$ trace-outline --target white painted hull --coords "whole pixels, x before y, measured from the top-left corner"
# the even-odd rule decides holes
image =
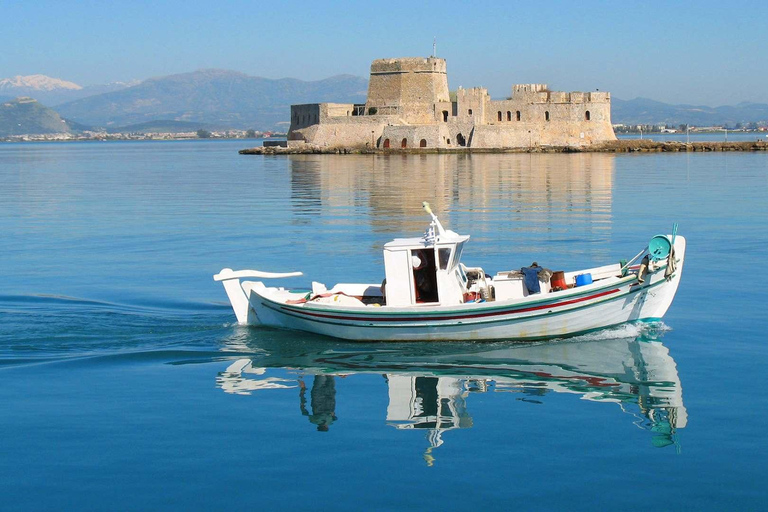
[[[479,340],[538,340],[571,336],[629,322],[657,320],[664,316],[676,293],[682,272],[685,252],[685,239],[679,235],[674,242],[677,268],[670,278],[664,278],[664,267],[647,275],[644,283],[638,284],[634,275],[621,278],[616,277],[600,280],[590,285],[559,292],[533,295],[520,299],[453,306],[377,307],[364,306],[348,307],[317,303],[288,304],[270,297],[269,289],[260,283],[244,282],[241,286],[246,291],[249,308],[247,315],[239,314],[242,323],[305,331],[338,338],[360,341]]]

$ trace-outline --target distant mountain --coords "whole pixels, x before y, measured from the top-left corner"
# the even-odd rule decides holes
[[[716,107],[685,105],[672,105],[644,98],[638,98],[627,101],[612,97],[612,123],[617,124],[667,124],[673,126],[688,124],[695,126],[721,126],[725,125],[734,126],[738,123],[744,124],[768,121],[768,105],[755,103],[741,103],[735,106],[724,106]]]
[[[233,128],[265,130],[287,130],[291,104],[323,102],[364,102],[367,94],[367,80],[349,75],[341,75],[322,80],[308,82],[295,79],[268,79],[226,70],[210,69],[150,79],[125,89],[61,104],[57,110],[66,117],[82,123],[109,128],[158,120],[170,120],[202,123]]]
[[[115,82],[106,84],[83,87],[75,83],[38,74],[39,75],[18,76],[11,78],[0,79],[0,95],[8,97],[31,97],[46,105],[52,106],[86,97],[124,89],[140,82]]]
[[[28,97],[21,97],[16,99],[0,104],[0,137],[16,135],[35,134],[69,133],[83,129],[63,119],[53,110]]]

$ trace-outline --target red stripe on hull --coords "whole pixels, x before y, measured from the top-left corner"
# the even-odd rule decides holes
[[[402,322],[425,321],[469,319],[528,312],[554,308],[574,304],[617,293],[621,290],[617,288],[589,296],[553,304],[547,304],[525,308],[470,314],[447,316],[439,316],[435,315],[415,317],[368,317],[344,316],[304,311],[299,308],[291,308],[281,307],[282,310],[305,315],[336,320],[349,320],[365,322]]]

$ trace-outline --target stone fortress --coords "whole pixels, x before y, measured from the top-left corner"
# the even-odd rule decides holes
[[[493,101],[485,88],[479,87],[449,92],[446,61],[440,57],[380,59],[372,62],[366,104],[319,103],[291,106],[291,123],[288,135],[289,147],[315,146],[321,148],[366,149],[409,149],[413,148],[450,149],[478,148],[483,149],[527,148],[553,146],[577,147],[616,140],[610,117],[610,92],[553,92],[544,84],[513,85],[511,98]]]

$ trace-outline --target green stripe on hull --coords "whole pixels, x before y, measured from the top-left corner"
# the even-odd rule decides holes
[[[512,324],[544,318],[549,318],[575,312],[594,307],[598,305],[628,297],[633,294],[644,292],[650,289],[666,283],[663,279],[662,281],[634,290],[630,290],[615,296],[610,296],[598,301],[560,311],[548,312],[517,318],[506,318],[502,317],[485,320],[470,321],[466,322],[460,321],[444,324],[420,323],[399,324],[367,323],[363,320],[356,321],[342,320],[334,321],[303,315],[292,310],[283,310],[284,305],[277,303],[262,302],[262,305],[281,314],[311,322],[342,327],[363,328],[385,328],[400,329],[430,327],[436,328],[463,325],[485,325],[493,323],[507,323]],[[326,310],[321,311],[326,314],[333,313]],[[550,335],[541,339],[550,339]],[[511,310],[510,315],[516,314]],[[440,320],[437,316],[434,321]],[[571,337],[574,334],[566,334]],[[659,321],[657,319],[648,321]],[[273,307],[275,303],[278,307]]]

